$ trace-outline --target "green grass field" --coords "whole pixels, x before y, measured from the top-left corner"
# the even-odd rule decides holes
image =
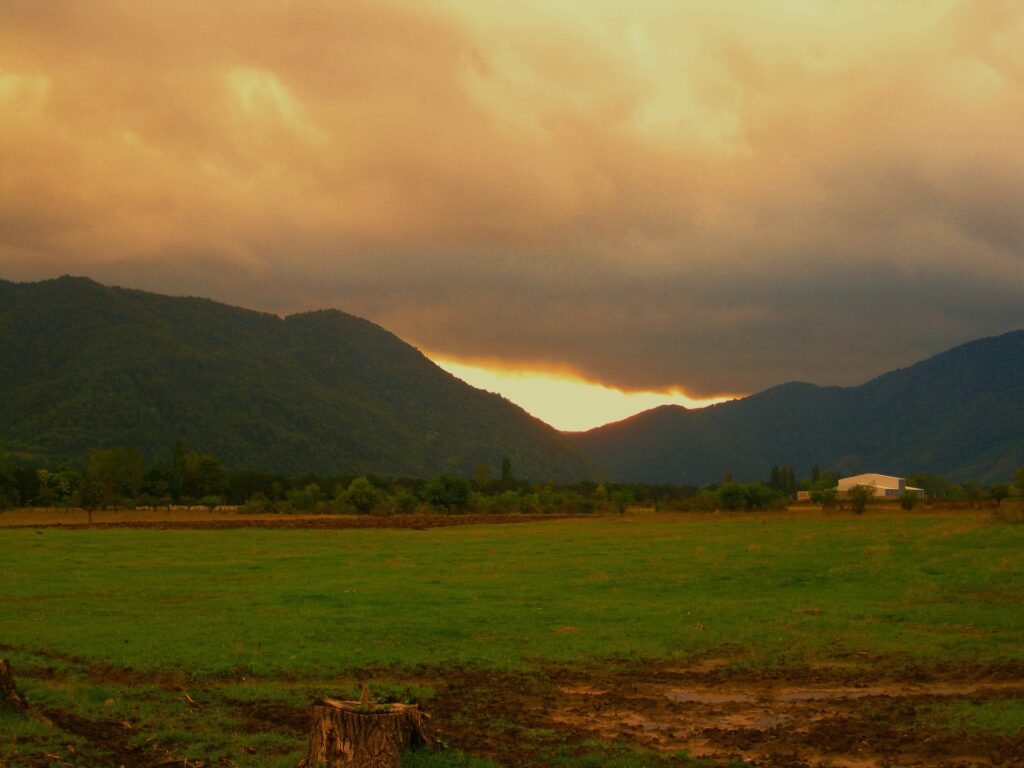
[[[0,530],[0,654],[12,660],[21,687],[32,704],[94,722],[127,724],[118,744],[108,740],[107,751],[151,749],[221,764],[293,766],[305,745],[295,729],[253,729],[275,711],[298,712],[314,694],[349,694],[358,679],[373,679],[378,692],[415,696],[427,704],[455,671],[528,680],[554,667],[582,675],[613,665],[692,664],[708,658],[728,658],[727,674],[787,673],[840,663],[878,675],[920,670],[1024,668],[1024,526],[993,524],[988,515],[904,515],[887,512],[858,517],[814,515],[636,516],[418,530]],[[88,738],[6,714],[0,727],[0,764],[29,765],[43,751],[74,764],[96,747]],[[546,765],[659,765],[670,757],[637,752],[624,744],[573,745],[571,756],[558,757],[558,733],[538,733],[535,741]],[[969,704],[934,715],[950,728],[1018,732],[1022,709],[1012,702],[995,713]],[[409,759],[420,767],[485,765],[472,755],[451,751]],[[670,764],[692,764],[680,754]],[[188,691],[198,707],[182,702]]]

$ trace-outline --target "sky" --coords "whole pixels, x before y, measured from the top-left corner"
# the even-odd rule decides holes
[[[374,320],[448,366],[469,365],[489,376],[587,382],[635,404],[648,393],[691,403],[749,393],[790,380],[851,385],[975,338],[1024,327],[1024,2],[935,0],[599,0],[235,1],[5,0],[0,5],[0,279],[37,280],[68,273],[162,293],[198,295],[280,314],[331,306]]]

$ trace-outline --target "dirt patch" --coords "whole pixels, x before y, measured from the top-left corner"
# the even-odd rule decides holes
[[[927,684],[876,681],[857,687],[841,685],[780,685],[772,682],[687,684],[655,677],[629,677],[618,681],[602,680],[603,695],[562,685],[562,697],[551,711],[551,719],[562,726],[613,741],[626,741],[664,753],[684,751],[694,756],[723,760],[732,758],[768,768],[834,766],[856,767],[913,766],[920,768],[1014,766],[1024,764],[1024,738],[978,738],[920,729],[923,721],[916,716],[939,702],[965,698],[978,701],[997,696],[1024,696],[1024,680],[956,680]]]
[[[47,709],[42,712],[58,727],[65,732],[78,736],[88,742],[91,748],[111,759],[110,764],[130,768],[155,768],[168,765],[173,761],[178,764],[184,763],[181,759],[168,752],[153,745],[138,745],[130,742],[125,724],[111,721],[95,720],[79,716],[61,709]],[[201,768],[201,764],[189,763],[196,768]]]
[[[276,702],[264,701],[240,702],[227,699],[223,703],[236,709],[246,726],[254,732],[277,731],[299,734],[306,734],[310,726],[310,717],[308,708],[299,708]]]
[[[39,530],[55,528],[64,530],[117,528],[171,530],[183,529],[194,530],[228,530],[246,528],[273,529],[403,529],[424,530],[433,528],[469,525],[488,525],[526,523],[580,517],[571,515],[523,515],[519,514],[499,515],[437,515],[358,516],[283,517],[277,518],[221,518],[204,520],[200,519],[127,520],[86,523],[57,523],[21,524],[3,526],[12,529],[30,528]]]

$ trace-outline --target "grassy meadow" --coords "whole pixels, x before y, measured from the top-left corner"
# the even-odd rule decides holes
[[[786,674],[833,666],[896,677],[931,670],[1024,668],[1024,525],[995,524],[988,514],[909,514],[886,511],[860,517],[806,513],[747,515],[643,515],[415,530],[258,530],[0,529],[0,655],[10,659],[22,691],[35,706],[56,714],[54,726],[5,714],[0,721],[0,765],[34,765],[42,752],[70,763],[133,750],[238,766],[293,766],[304,749],[301,711],[313,696],[351,694],[360,680],[372,680],[375,692],[430,703],[456,677],[472,693],[475,679],[529,682],[556,669],[584,676],[610,666],[692,665],[708,659],[727,659],[727,674]],[[524,736],[538,765],[697,765],[686,755],[650,755],[618,743],[577,743],[566,753],[557,729],[538,727]],[[1024,731],[1018,701],[990,713],[968,704],[934,714],[947,728]],[[441,726],[462,749],[409,758],[409,766],[487,766],[502,754],[472,755],[474,745],[457,739],[463,713]],[[122,726],[92,741],[83,722]],[[472,724],[477,730],[517,726],[493,722]]]

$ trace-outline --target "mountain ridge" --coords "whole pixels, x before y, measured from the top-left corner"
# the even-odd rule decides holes
[[[600,474],[561,434],[502,397],[474,388],[448,373],[389,331],[365,319],[337,310],[315,310],[282,317],[195,297],[177,297],[102,285],[87,278],[69,276],[33,283],[0,282],[0,398],[8,405],[0,422],[0,439],[7,450],[50,462],[80,464],[93,447],[136,446],[148,461],[165,460],[175,441],[217,454],[231,467],[294,472],[317,471],[424,477],[441,472],[469,475],[481,463],[497,470],[508,455],[518,476],[531,479],[573,480]]]
[[[787,382],[743,398],[698,409],[652,409],[618,422],[567,435],[582,451],[620,480],[703,484],[720,481],[725,472],[746,480],[765,479],[772,464],[790,465],[805,477],[813,464],[846,472],[877,471],[900,475],[916,472],[942,473],[953,479],[1006,480],[1014,467],[1024,463],[1024,329],[964,343],[907,367],[881,374],[856,387],[819,386],[805,382]]]

